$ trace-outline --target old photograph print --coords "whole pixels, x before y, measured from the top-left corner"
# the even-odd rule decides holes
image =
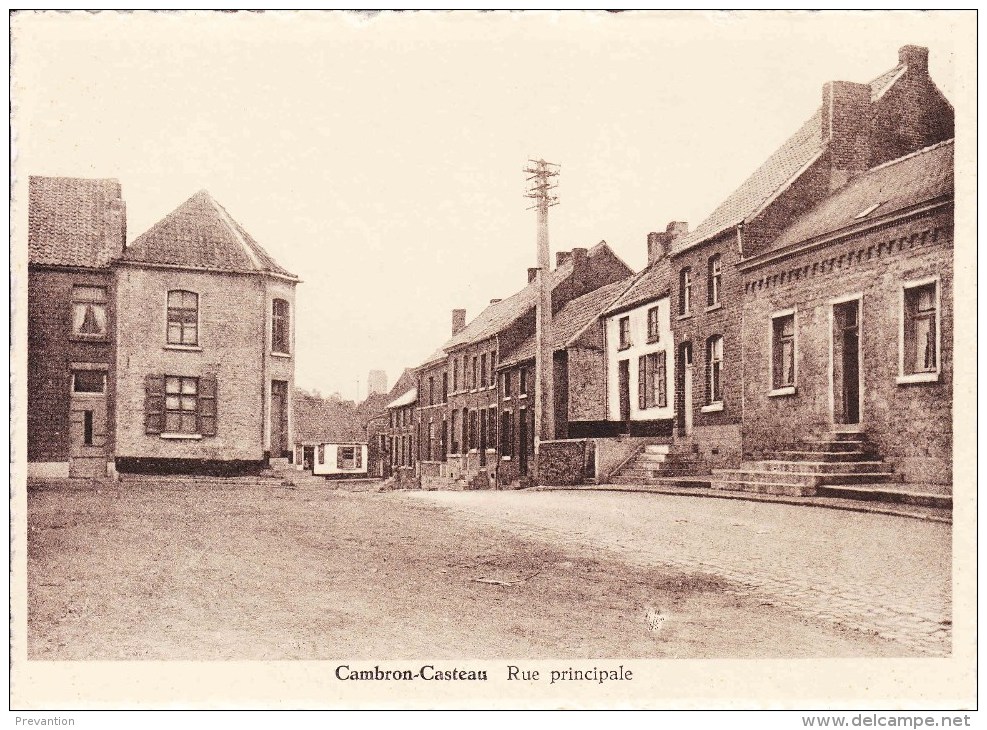
[[[17,12],[12,15],[13,561],[27,594],[12,601],[15,664],[109,662],[322,661],[333,692],[383,671],[457,684],[524,683],[539,662],[579,680],[642,688],[650,668],[681,660],[955,659],[972,655],[971,636],[955,632],[954,549],[953,518],[976,492],[970,471],[954,472],[955,400],[973,352],[954,341],[958,280],[973,253],[973,238],[958,236],[954,171],[970,98],[964,13],[699,13]]]

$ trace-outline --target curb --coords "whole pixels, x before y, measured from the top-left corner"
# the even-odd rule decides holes
[[[922,512],[904,509],[885,504],[878,506],[871,502],[821,497],[808,497],[800,498],[750,493],[738,493],[699,488],[679,489],[656,487],[643,488],[618,485],[582,485],[580,486],[543,486],[533,487],[522,491],[591,491],[633,493],[734,500],[813,507],[862,513],[890,515],[946,524],[952,524],[952,517],[928,512]]]

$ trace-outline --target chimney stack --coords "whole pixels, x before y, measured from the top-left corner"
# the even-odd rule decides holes
[[[532,283],[536,279],[538,270],[539,272],[539,267],[530,267],[527,269],[528,279],[528,283]]]
[[[928,57],[929,51],[926,47],[911,45],[905,45],[899,49],[899,65],[907,66],[910,71],[918,72],[924,74],[928,74]]]
[[[494,298],[490,300],[490,304],[493,305],[498,303],[502,301],[502,299],[500,298]]]
[[[849,179],[870,168],[871,148],[870,140],[871,92],[870,85],[844,81],[834,81],[824,84],[822,94],[822,139],[828,151],[830,166],[830,191],[843,186]]]
[[[666,227],[666,232],[671,234],[670,242],[674,242],[678,238],[688,233],[689,229],[688,223],[683,221],[671,221]]]
[[[556,253],[556,268],[560,267],[567,261],[571,258],[571,252],[561,251]]]
[[[571,252],[571,256],[574,271],[578,270],[586,265],[588,254],[588,249],[584,248],[573,248]]]
[[[454,336],[466,328],[466,309],[454,309],[452,312],[452,335]]]
[[[648,260],[649,265],[668,255],[672,243],[679,237],[688,232],[688,224],[684,222],[671,221],[666,227],[665,232],[649,232],[647,238]]]

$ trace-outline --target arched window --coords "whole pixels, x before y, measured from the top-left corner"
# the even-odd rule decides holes
[[[707,287],[707,305],[714,306],[720,303],[722,274],[721,261],[721,254],[715,254],[709,258],[708,264]]]
[[[282,299],[274,299],[272,307],[272,351],[286,354],[290,352],[290,318],[289,305],[287,301]]]
[[[172,345],[198,346],[198,293],[184,290],[170,290],[167,296],[167,344]]]
[[[680,270],[679,277],[679,314],[684,316],[691,312],[692,302],[692,281],[691,268],[687,267]]]

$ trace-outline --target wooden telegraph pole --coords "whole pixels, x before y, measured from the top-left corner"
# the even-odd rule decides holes
[[[541,441],[555,439],[555,424],[553,374],[553,355],[551,286],[549,281],[550,267],[550,257],[548,227],[548,208],[558,204],[558,198],[551,193],[556,189],[560,166],[541,159],[531,160],[524,171],[528,176],[529,186],[525,196],[536,201],[529,209],[535,209],[537,216],[537,283],[539,294],[536,306],[536,341],[534,431],[534,446],[537,464]]]

